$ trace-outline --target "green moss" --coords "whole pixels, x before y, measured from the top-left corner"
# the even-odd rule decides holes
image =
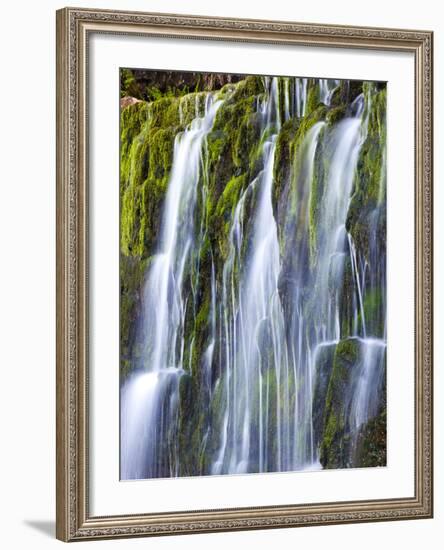
[[[137,236],[140,225],[141,204],[141,191],[143,183],[147,176],[148,170],[149,143],[140,136],[133,141],[128,157],[128,164],[125,166],[121,166],[121,214],[120,219],[121,251],[127,255],[140,255]]]
[[[338,369],[337,372],[344,378],[345,378],[348,367],[353,365],[356,361],[358,357],[359,353],[359,343],[354,339],[350,338],[350,339],[341,340],[338,344],[336,349],[335,356],[335,365]]]
[[[149,103],[149,109],[150,123],[151,127],[159,127],[163,128],[170,127],[175,127],[180,125],[179,107],[180,101],[177,97],[163,97],[155,101]]]
[[[344,81],[341,81],[341,82],[338,87],[334,90],[330,100],[330,106],[333,108],[339,107],[345,104],[346,103],[344,95]]]
[[[157,238],[160,225],[160,217],[172,163],[175,136],[178,130],[178,103],[175,97],[160,99],[149,104],[142,102],[129,106],[121,111],[120,216],[121,282],[120,326],[121,330],[121,371],[124,376],[137,361],[137,354],[141,347],[135,340],[135,328],[139,314],[141,289],[149,255]]]
[[[317,79],[309,79],[307,87],[307,95],[305,111],[305,118],[318,108],[322,104],[320,100],[320,93],[319,84]]]
[[[346,430],[347,416],[347,402],[346,397],[354,366],[356,365],[360,350],[359,342],[355,339],[350,338],[342,340],[337,344],[333,361],[333,366],[327,392],[324,416],[324,425],[320,449],[320,462],[326,468],[337,468],[346,466],[349,456],[349,435]]]
[[[370,231],[375,231],[375,227],[371,222],[371,217],[376,208],[385,202],[386,190],[385,156],[386,152],[386,88],[376,91],[376,86],[372,83],[364,83],[364,90],[369,100],[367,102],[370,106],[370,112],[364,112],[364,117],[368,117],[368,126],[366,139],[360,150],[357,169],[355,174],[353,191],[346,222],[346,228],[352,235],[358,250],[365,258],[369,260],[369,243]],[[378,231],[382,231],[381,235],[385,240],[385,219],[382,215],[381,220],[382,224]],[[383,241],[381,249],[386,248]],[[386,212],[384,207],[382,213]]]
[[[370,85],[375,86],[375,83],[358,80],[349,80],[348,83],[348,93],[346,98],[347,102],[352,103],[361,93],[365,92],[365,86]],[[347,82],[346,80],[342,82]]]
[[[130,167],[132,160],[131,150],[134,144],[135,138],[141,133],[143,126],[147,124],[148,111],[147,104],[143,102],[140,102],[129,106],[121,111],[120,124],[120,165],[121,181],[124,185],[128,183],[128,179]]]
[[[189,351],[190,355],[189,360],[192,375],[200,379],[201,367],[201,362],[203,357],[203,353],[208,343],[210,320],[211,295],[209,287],[205,287],[196,309],[197,313],[187,320],[185,328],[187,342],[192,344]]]
[[[210,310],[210,298],[209,293],[207,293],[203,302],[196,317],[195,324],[195,332],[200,333],[207,328],[209,318]]]
[[[266,127],[262,132],[259,138],[251,149],[249,159],[249,171],[251,175],[251,179],[257,175],[263,168],[263,163],[264,159],[263,157],[264,145],[273,133],[275,133],[275,128],[271,127]]]
[[[387,465],[387,428],[386,407],[384,406],[376,417],[372,419],[364,426],[361,429],[357,439],[356,461],[357,467],[382,467]]]
[[[258,150],[262,141],[260,119],[256,112],[257,95],[264,92],[262,79],[258,77],[249,77],[235,84],[226,85],[220,93],[224,98],[224,102],[219,108],[211,131],[206,139],[208,184],[205,205],[205,219],[209,234],[208,238],[216,255],[216,262],[223,262],[228,252],[228,236],[232,219],[233,207],[239,198],[240,192],[261,168],[252,160],[253,156],[260,156]],[[220,264],[217,273],[221,272]]]
[[[309,130],[317,123],[324,120],[328,110],[324,105],[320,104],[317,108],[314,109],[311,113],[307,115],[301,120],[299,125],[298,130],[292,143],[293,152],[297,151],[300,147]]]
[[[361,94],[363,91],[362,81],[354,80],[341,80],[340,84],[333,93],[331,99],[330,103],[332,107],[337,107],[348,104],[351,104],[357,96]]]
[[[214,425],[215,427],[215,434],[217,435],[217,439],[219,440],[220,430],[222,423],[223,417],[223,413],[225,409],[226,403],[226,382],[225,375],[222,375],[218,381],[215,387],[211,402],[211,410],[212,416],[216,421]]]
[[[214,125],[205,142],[202,171],[195,213],[199,235],[195,236],[199,251],[194,250],[184,278],[184,292],[188,297],[184,326],[184,367],[188,372],[180,380],[180,405],[178,439],[181,476],[208,472],[208,467],[219,448],[226,394],[223,366],[214,361],[211,380],[221,377],[215,389],[202,385],[203,358],[210,334],[211,292],[209,282],[214,261],[219,292],[223,266],[228,254],[229,234],[235,209],[242,193],[263,167],[263,148],[265,142],[276,129],[270,127],[263,131],[263,122],[256,112],[258,103],[265,95],[264,83],[261,77],[249,77],[236,84],[227,84],[217,95],[225,100],[217,114]],[[121,197],[121,371],[126,375],[142,347],[134,331],[140,311],[141,292],[150,254],[157,240],[162,208],[170,175],[175,136],[198,115],[202,116],[206,94],[199,91],[203,85],[198,82],[194,93],[176,94],[151,90],[150,103],[141,102],[122,110],[120,191]],[[278,212],[287,212],[296,222],[279,236],[283,257],[299,262],[298,270],[310,269],[307,258],[316,258],[319,217],[328,167],[324,146],[329,134],[321,135],[316,152],[315,165],[308,198],[297,186],[307,182],[302,165],[307,134],[317,122],[326,120],[325,133],[346,115],[344,94],[355,95],[359,88],[338,90],[332,109],[320,104],[318,82],[308,81],[306,117],[289,119],[281,128],[277,139],[274,163],[273,206],[280,232],[284,226]],[[321,462],[328,468],[345,466],[350,455],[350,436],[347,425],[346,397],[360,350],[358,339],[345,338],[336,346],[325,347],[318,355],[313,417],[316,444],[320,447]],[[368,86],[365,93],[373,95],[367,137],[359,158],[360,177],[355,179],[348,226],[362,251],[369,225],[369,213],[381,196],[382,168],[381,147],[385,146],[385,89]],[[269,395],[267,424],[273,453],[277,444],[277,419],[279,402],[283,408],[283,391],[289,391],[291,411],[295,406],[297,387],[292,377],[279,387],[275,369],[268,367],[274,360],[265,353],[260,366]],[[354,290],[351,266],[346,258],[341,306],[342,335],[352,335],[350,306]],[[381,419],[368,425],[362,435],[362,453],[368,452],[374,462],[381,461]],[[371,334],[379,334],[380,313],[384,301],[381,291],[364,293],[364,307],[367,324],[373,323]],[[243,220],[249,219],[257,202],[256,192],[251,187],[244,204]],[[254,418],[259,406],[259,381],[250,400]],[[258,329],[258,335],[268,347],[266,323]],[[282,112],[284,80],[279,80],[279,103]],[[209,425],[207,448],[201,446]],[[248,244],[250,237],[245,223],[244,242]],[[252,441],[256,436],[257,426],[251,425]],[[204,391],[214,391],[211,403]],[[239,265],[233,267],[235,282]],[[308,253],[307,230],[310,248]]]
[[[264,93],[265,91],[263,78],[259,76],[249,76],[244,80],[242,80],[236,85],[233,97],[233,101],[237,102],[244,99],[249,99],[252,97],[257,96]]]
[[[277,432],[278,424],[277,426],[278,396],[277,388],[276,369],[268,369],[265,374],[264,383],[268,390],[268,416],[267,420],[268,432],[266,436],[271,445],[271,450],[269,447],[269,466],[270,470],[276,469],[276,464],[272,464],[277,452],[277,440],[278,442]]]
[[[369,288],[365,293],[363,299],[363,307],[367,333],[371,334],[376,337],[383,338],[385,330],[385,302],[381,287],[376,287],[374,288]],[[362,313],[359,311],[358,318],[358,323],[362,323]]]
[[[321,129],[315,154],[313,173],[310,189],[309,204],[309,234],[310,256],[310,265],[314,266],[317,256],[318,242],[318,231],[319,221],[323,199],[325,185],[328,178],[329,167],[329,160],[325,150],[325,127]]]
[[[227,184],[221,196],[220,197],[216,207],[216,215],[223,218],[226,221],[230,220],[236,206],[241,193],[246,183],[246,175],[244,174],[231,178]]]
[[[223,430],[224,413],[226,405],[226,382],[225,375],[221,375],[220,379],[216,383],[209,407],[209,422],[212,428],[209,434],[204,461],[209,465],[213,463],[216,458],[220,447],[222,430]],[[209,467],[204,467],[204,472],[209,473]]]
[[[246,173],[250,170],[250,155],[260,138],[260,129],[254,109],[255,98],[251,97],[234,102],[232,98],[228,99],[218,110],[212,131],[207,138],[208,154],[208,170],[210,175],[209,190],[212,202],[216,204],[220,196],[231,178]]]
[[[131,371],[136,365],[138,359],[137,352],[136,332],[137,320],[140,311],[141,297],[141,291],[143,287],[144,275],[151,259],[140,260],[139,258],[129,257],[121,254],[120,259],[120,349],[120,356],[122,381]]]
[[[306,182],[306,173],[304,169],[304,161],[307,143],[306,138],[308,133],[316,123],[324,121],[327,109],[324,105],[320,106],[298,122],[286,123],[282,140],[277,144],[278,150],[275,159],[274,172],[275,182],[272,193],[273,206],[275,214],[278,220],[279,238],[282,254],[289,254],[286,242],[290,237],[291,247],[298,246],[291,239],[295,239],[301,244],[305,239],[306,227],[311,222],[307,218],[306,200],[310,201],[310,196],[307,197],[307,190],[301,186],[310,185],[310,195],[312,182]],[[282,167],[288,158],[287,167]],[[278,214],[282,209],[282,216]]]
[[[226,258],[228,254],[228,245],[229,233],[235,209],[241,194],[247,183],[246,173],[230,179],[218,201],[212,221],[214,225],[220,252],[223,258]]]
[[[326,121],[329,126],[331,126],[335,124],[345,117],[347,109],[345,105],[340,105],[342,106],[339,106],[329,110],[326,116]]]
[[[142,131],[134,140],[128,155],[129,163],[121,168],[121,250],[125,255],[146,256],[156,237],[159,223],[160,207],[164,198],[172,163],[175,135],[174,130],[158,128],[145,127]]]
[[[277,211],[278,203],[284,187],[290,176],[291,171],[292,157],[294,150],[293,144],[300,125],[300,119],[292,118],[285,122],[280,131],[276,142],[275,159],[273,169],[274,184],[273,187],[273,203],[275,214]]]
[[[236,168],[242,170],[247,170],[250,165],[251,152],[257,143],[259,136],[259,127],[253,117],[246,115],[243,119],[239,127],[232,149],[233,163]]]
[[[202,448],[201,444],[206,426],[208,421],[208,411],[203,405],[203,398],[202,393],[196,378],[186,374],[181,377],[179,389],[179,414],[177,435],[178,451],[178,455],[181,457],[179,463],[179,474],[182,476],[203,475],[203,465]]]
[[[198,116],[202,117],[205,112],[205,105],[207,94],[206,92],[199,92],[185,95],[179,101],[179,117],[181,121],[181,125],[185,127],[191,123],[193,119],[194,119]]]
[[[149,170],[148,177],[153,180],[157,180],[159,185],[165,190],[167,181],[172,165],[174,146],[175,132],[171,129],[155,128],[148,134],[149,152]]]
[[[274,207],[276,208],[280,198],[286,181],[291,173],[294,181],[296,184],[300,170],[302,158],[301,157],[303,143],[308,131],[318,122],[324,120],[327,110],[325,106],[321,105],[304,118],[299,120],[291,119],[284,124],[279,134],[276,146],[274,169],[274,178],[273,197]],[[293,190],[293,196],[297,195],[296,190]]]
[[[315,372],[315,386],[313,396],[312,414],[315,445],[318,446],[322,438],[324,427],[324,421],[327,393],[331,376],[336,345],[332,344],[323,346],[319,348],[316,355]]]
[[[141,89],[139,84],[137,81],[133,71],[130,69],[123,68],[120,72],[120,91],[121,97],[128,96],[139,98],[141,95]]]
[[[341,293],[339,307],[341,323],[341,334],[342,338],[346,338],[354,334],[355,330],[355,311],[354,306],[356,298],[356,283],[353,270],[350,256],[346,255],[344,262]],[[360,327],[360,319],[358,319],[358,327]]]

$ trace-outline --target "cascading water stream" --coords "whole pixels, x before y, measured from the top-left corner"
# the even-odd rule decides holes
[[[273,165],[276,143],[276,133],[272,133],[264,142],[262,154],[263,169],[245,190],[236,209],[230,231],[230,253],[224,268],[223,279],[223,306],[226,374],[225,375],[226,401],[220,447],[211,473],[267,471],[268,465],[267,441],[264,434],[269,408],[269,382],[264,379],[272,369],[276,380],[275,405],[276,419],[276,469],[288,468],[289,458],[289,436],[288,425],[280,420],[282,399],[284,410],[288,410],[288,395],[281,392],[282,377],[288,378],[288,361],[286,355],[283,314],[277,287],[280,265],[277,229],[272,206],[271,195],[273,180]],[[264,81],[268,92],[265,100],[259,107],[266,132],[271,126],[279,130],[281,122],[279,107],[277,78]],[[246,227],[243,227],[243,213],[246,200],[253,202],[253,214]],[[253,236],[250,242],[244,242],[245,231],[250,231]],[[271,357],[267,357],[271,345]]]
[[[380,402],[379,398],[384,381],[386,348],[386,334],[385,315],[378,311],[378,317],[384,319],[384,326],[382,330],[367,321],[365,311],[365,303],[367,295],[374,296],[374,292],[381,292],[381,307],[385,308],[385,256],[380,249],[377,241],[378,237],[381,209],[386,182],[386,160],[384,151],[382,155],[378,198],[374,209],[369,218],[368,259],[359,257],[352,236],[348,234],[350,261],[355,288],[353,336],[360,342],[360,359],[351,398],[349,419],[353,442],[355,448],[361,427],[375,416]],[[368,95],[366,109],[362,130],[362,139],[365,139],[368,130],[369,116],[372,96]],[[364,110],[363,105],[360,110]]]
[[[295,394],[293,409],[289,419],[292,442],[292,457],[290,468],[297,469],[311,467],[315,459],[314,454],[311,420],[313,395],[312,373],[307,357],[307,347],[308,343],[306,333],[311,331],[312,327],[307,326],[305,307],[305,299],[302,291],[307,275],[306,270],[296,265],[294,269],[293,278],[294,283],[293,308],[290,329],[287,339],[287,344],[290,366],[292,372]],[[304,266],[308,262],[309,244],[309,228],[307,224],[300,222],[309,218],[310,191],[314,170],[315,155],[320,134],[325,127],[325,122],[318,122],[308,131],[300,148],[296,163],[300,171],[294,175],[294,181],[297,186],[298,194],[293,193],[292,199],[289,203],[285,229],[285,234],[294,235],[288,242],[288,254],[294,254]]]
[[[338,87],[340,82],[339,80],[319,79],[319,83],[320,101],[326,105],[330,105],[333,94]]]
[[[357,434],[359,429],[371,418],[375,416],[378,410],[380,390],[383,382],[383,365],[385,360],[386,344],[383,340],[372,338],[365,338],[360,341],[362,349],[361,354],[361,361],[359,374],[351,403],[350,414],[350,421],[353,432]]]
[[[209,93],[206,97],[204,117],[199,116],[199,105],[196,101],[196,117],[185,131],[177,135],[174,146],[173,164],[164,206],[159,244],[148,271],[142,301],[143,314],[140,321],[141,340],[145,345],[141,354],[140,371],[131,376],[121,390],[121,421],[125,436],[121,444],[121,478],[126,479],[138,479],[146,477],[173,476],[178,474],[178,457],[174,447],[177,434],[177,412],[179,380],[183,372],[183,328],[186,305],[183,295],[183,278],[194,240],[195,229],[194,209],[201,172],[203,143],[211,128],[221,101],[214,101],[214,96]],[[169,457],[167,465],[160,465],[158,458],[161,453]]]
[[[295,91],[294,96],[295,108],[295,112],[297,117],[303,117],[305,114],[306,105],[307,97],[307,78],[296,78],[294,83]]]

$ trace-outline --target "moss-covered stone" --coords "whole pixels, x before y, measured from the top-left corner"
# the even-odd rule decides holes
[[[320,104],[315,110],[300,120],[291,119],[285,123],[278,137],[276,148],[274,167],[274,183],[272,196],[274,211],[278,213],[280,203],[284,205],[287,212],[289,205],[288,200],[295,208],[298,195],[298,179],[301,167],[304,141],[310,129],[317,123],[324,120],[328,109],[324,105]],[[279,221],[282,219],[278,216]],[[283,165],[287,162],[287,166]]]
[[[379,287],[369,288],[364,295],[363,300],[363,310],[367,333],[379,338],[383,338],[385,330],[386,305],[382,289]],[[362,323],[362,312],[360,311],[358,315],[358,322]]]
[[[312,112],[316,110],[319,106],[323,105],[320,99],[320,91],[319,84],[317,79],[308,79],[307,90],[307,95],[305,111],[305,117],[309,116]]]
[[[357,467],[382,467],[387,465],[387,430],[386,407],[384,406],[378,415],[362,427],[357,437],[356,450],[356,455],[355,459]]]
[[[355,279],[353,271],[351,259],[349,255],[346,255],[344,262],[343,273],[339,306],[341,325],[340,329],[342,338],[346,338],[351,336],[356,333],[356,330],[362,330],[361,319],[358,319],[358,326],[355,326],[355,316],[356,300],[358,299]]]
[[[250,99],[253,97],[261,95],[265,92],[264,81],[262,76],[256,76],[252,75],[241,81],[236,85],[233,97],[233,101],[236,102],[240,101],[244,99]]]
[[[226,258],[228,254],[229,238],[229,234],[235,209],[241,194],[247,183],[246,173],[239,176],[231,178],[227,184],[222,194],[219,198],[215,211],[215,214],[212,221],[215,225],[215,232],[217,236],[217,240],[222,258]]]
[[[349,338],[338,342],[334,355],[332,371],[327,391],[323,427],[323,433],[320,448],[320,461],[324,468],[339,468],[347,466],[350,454],[350,435],[347,424],[349,402],[347,398],[349,387],[352,381],[353,369],[357,363],[360,349],[359,340]]]
[[[385,218],[381,217],[376,228],[372,218],[373,214],[380,204],[385,201],[386,176],[385,172],[386,168],[385,158],[386,152],[386,89],[377,91],[372,83],[364,83],[364,89],[368,99],[367,104],[371,106],[369,112],[364,112],[364,117],[368,117],[367,136],[361,148],[354,180],[353,194],[351,199],[346,222],[346,227],[352,236],[359,252],[368,260],[370,255],[369,243],[370,239],[370,232],[378,231],[378,237],[381,241],[381,250],[385,249]],[[380,209],[382,213],[386,209]]]
[[[123,380],[131,371],[131,370],[138,366],[140,357],[139,352],[141,346],[137,339],[137,321],[140,313],[143,284],[146,270],[150,262],[150,258],[143,260],[137,257],[127,256],[120,254],[120,349],[121,375]]]
[[[347,110],[347,109],[346,105],[341,105],[339,106],[329,110],[326,116],[326,121],[329,126],[331,126],[335,124],[341,120],[346,116]]]
[[[341,80],[339,85],[333,93],[331,99],[330,103],[332,107],[337,107],[345,105],[350,105],[363,91],[363,85],[362,81],[354,80]]]
[[[312,181],[311,182],[309,198],[309,233],[310,255],[310,263],[312,267],[315,264],[318,250],[318,228],[320,224],[320,218],[323,201],[324,192],[329,172],[329,158],[326,154],[326,145],[324,137],[326,128],[324,126],[320,131],[317,147],[315,153]]]
[[[277,216],[278,205],[283,189],[290,177],[294,151],[294,141],[300,125],[300,119],[295,117],[290,119],[284,123],[278,136],[276,144],[274,168],[273,204],[275,213]]]
[[[314,441],[316,448],[320,444],[323,433],[324,426],[325,408],[327,393],[332,371],[336,346],[336,344],[321,346],[317,351],[315,358],[315,386],[313,396],[312,412],[313,422]]]
[[[179,108],[180,100],[174,97],[163,97],[150,103],[148,108],[149,112],[150,122],[151,127],[165,128],[179,126],[180,122]]]

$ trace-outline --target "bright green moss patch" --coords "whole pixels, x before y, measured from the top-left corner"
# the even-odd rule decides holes
[[[242,80],[236,85],[233,96],[233,101],[237,102],[244,99],[249,99],[253,97],[264,93],[265,91],[264,82],[263,77],[257,76],[248,76],[246,79]]]
[[[280,131],[276,143],[274,169],[273,204],[275,212],[277,212],[277,206],[283,189],[290,175],[291,171],[293,148],[294,150],[293,143],[300,125],[300,119],[292,118],[285,122]]]
[[[215,211],[215,215],[212,221],[214,224],[220,251],[223,258],[226,258],[228,254],[229,237],[229,233],[235,209],[241,194],[247,183],[246,173],[237,177],[234,177],[230,179],[218,201]]]
[[[225,222],[230,220],[236,206],[241,193],[246,183],[246,175],[244,174],[237,177],[231,178],[227,184],[217,204],[216,211],[217,217],[224,219]]]
[[[305,111],[305,118],[309,115],[314,111],[321,105],[320,96],[320,90],[318,81],[314,79],[309,79],[307,87],[307,95]]]
[[[345,105],[341,105],[341,106],[333,108],[334,109],[329,110],[326,116],[326,121],[329,126],[331,126],[335,124],[341,120],[346,116],[347,109]]]
[[[149,103],[149,109],[150,123],[151,127],[174,127],[180,125],[179,107],[180,99],[173,97],[163,97],[155,101]]]

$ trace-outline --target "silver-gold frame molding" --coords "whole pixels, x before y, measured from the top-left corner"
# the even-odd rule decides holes
[[[428,518],[433,515],[432,412],[432,173],[432,54],[433,32],[406,30],[174,15],[66,8],[57,12],[57,400],[57,437],[56,524],[57,538],[66,541],[105,538],[243,530],[357,522]],[[415,60],[415,425],[415,462],[414,497],[311,504],[95,517],[90,515],[88,504],[88,342],[88,318],[88,212],[87,51],[88,35],[99,32],[103,33],[285,44],[411,52]]]

